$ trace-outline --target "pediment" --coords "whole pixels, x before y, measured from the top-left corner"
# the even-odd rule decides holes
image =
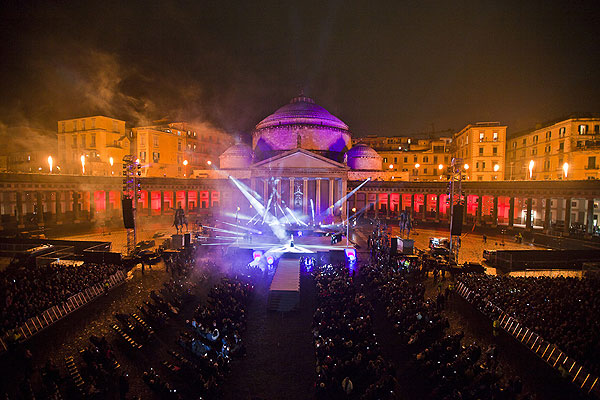
[[[291,168],[318,169],[333,169],[342,170],[347,168],[342,164],[317,154],[301,149],[296,149],[259,162],[251,166],[255,168],[284,169]]]

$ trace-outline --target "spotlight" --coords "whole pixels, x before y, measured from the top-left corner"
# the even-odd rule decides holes
[[[267,256],[267,261],[268,265],[272,265],[274,261],[273,256]]]

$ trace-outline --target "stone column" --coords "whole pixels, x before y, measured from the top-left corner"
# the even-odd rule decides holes
[[[403,206],[403,193],[399,193],[398,208],[397,213],[399,218],[400,213],[403,211],[402,204]]]
[[[565,199],[566,200],[565,211],[564,227],[563,229],[564,233],[568,234],[570,232],[571,218],[571,206],[572,200],[570,197]]]
[[[335,183],[333,178],[329,178],[329,202],[328,207],[331,207],[333,204],[334,206],[334,183]],[[333,208],[332,210],[332,216],[333,214]]]
[[[92,191],[90,192],[89,193],[89,214],[88,218],[90,222],[91,221],[95,220],[95,193],[96,192]]]
[[[377,193],[374,195],[376,196],[375,199],[375,218],[378,218],[379,214],[379,194]]]
[[[294,210],[294,190],[295,192],[294,183],[294,177],[290,177],[289,182],[290,182],[289,187],[289,198],[288,207],[292,210]]]
[[[415,194],[413,193],[411,193],[410,208],[412,218],[413,217],[415,216]]]
[[[587,205],[586,226],[586,231],[589,235],[593,233],[593,227],[594,205],[594,200],[595,199],[591,198],[587,200]]]
[[[342,203],[342,207],[341,214],[342,220],[345,220],[346,216],[349,215],[349,210],[347,210],[347,207],[349,207],[349,198],[345,198],[347,200]],[[347,180],[345,179],[341,179],[340,185],[341,183],[340,198],[346,197],[348,189],[347,188]],[[388,211],[388,217],[389,215],[389,209]]]
[[[510,197],[509,200],[509,217],[508,226],[512,228],[514,225],[514,217],[515,203],[515,199],[514,197]]]
[[[73,215],[73,221],[71,222],[78,223],[79,221],[79,194],[76,190],[71,192],[72,197]]]
[[[544,199],[545,204],[544,211],[544,229],[547,234],[550,231],[551,227],[551,199],[549,198],[545,198],[547,199]]]
[[[165,202],[164,190],[161,190],[161,205],[160,203],[161,210],[160,215],[164,215],[165,214],[164,210]],[[198,199],[200,199],[199,195],[199,191],[198,194]]]
[[[174,211],[175,210],[178,208],[177,199],[177,192],[175,191],[172,192],[172,198],[171,207]],[[211,191],[209,191],[208,205],[210,208],[211,204]]]
[[[16,215],[17,223],[19,228],[23,228],[24,226],[23,204],[22,193],[18,191],[16,193]]]
[[[112,217],[112,210],[110,207],[110,190],[106,190],[104,191],[105,197],[105,218],[107,218],[107,219]]]
[[[44,226],[44,214],[43,197],[43,193],[39,191],[37,192],[36,193],[36,203],[38,215],[37,216],[37,222],[39,226]]]
[[[436,196],[436,209],[435,222],[438,223],[440,222],[440,202],[441,196],[442,195],[438,194]]]
[[[422,220],[424,221],[426,220],[428,204],[428,193],[424,193],[423,196],[423,205],[422,216]]]
[[[482,225],[483,217],[483,212],[482,203],[483,203],[481,195],[478,195],[477,203],[476,220],[477,225]]]
[[[275,200],[281,205],[282,199],[283,201],[281,194],[282,181],[281,178],[277,181],[277,194],[280,196],[276,196]]]
[[[318,178],[314,181],[316,181],[316,187],[315,210],[315,217],[317,218],[320,213],[321,207],[320,203],[321,191],[321,187],[320,182],[321,184],[321,179]]]
[[[497,227],[498,223],[498,198],[497,196],[493,196],[492,216],[492,225],[493,227]]]
[[[532,230],[532,225],[533,225],[531,220],[532,218],[532,198],[527,198],[526,201],[526,229],[528,230]]]
[[[390,193],[386,193],[387,202],[386,213],[386,218],[389,219],[390,217],[391,199]]]
[[[55,191],[55,223],[58,224],[62,224],[62,216],[61,197],[61,192],[59,191]]]
[[[186,212],[186,213],[189,212],[189,194],[187,188],[185,190],[185,204],[183,208]],[[148,201],[150,200],[151,192],[148,192],[147,199],[148,197]],[[148,207],[149,209],[151,208],[149,207]]]
[[[302,204],[302,211],[304,215],[309,215],[308,206],[308,179],[303,177],[302,182],[302,189],[303,193]]]

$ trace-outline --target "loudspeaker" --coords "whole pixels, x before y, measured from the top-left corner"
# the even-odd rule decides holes
[[[456,204],[453,209],[453,217],[451,229],[451,236],[460,236],[462,233],[464,205]]]
[[[391,240],[390,255],[395,255],[397,254],[398,244],[398,238],[396,237],[392,237]]]
[[[185,233],[184,236],[184,246],[187,247],[191,245],[191,233]]]
[[[132,199],[127,198],[123,198],[125,199],[122,199],[122,208],[124,227],[127,229],[134,229],[135,227],[134,217],[133,214]]]

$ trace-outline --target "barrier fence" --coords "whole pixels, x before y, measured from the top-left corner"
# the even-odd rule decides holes
[[[599,378],[587,372],[585,368],[578,362],[561,351],[556,345],[546,341],[538,334],[523,325],[494,304],[488,301],[486,306],[495,310],[498,314],[497,319],[501,328],[519,341],[549,365],[553,368],[558,370],[562,373],[570,376],[572,382],[582,390],[590,394],[594,394],[596,398],[600,397],[597,384]],[[474,292],[461,282],[459,282],[456,288],[456,292],[467,301],[473,304],[473,300]],[[479,310],[486,314],[484,310]]]
[[[17,341],[25,341],[40,331],[73,312],[105,292],[106,288],[109,290],[125,281],[126,275],[123,271],[119,270],[104,281],[88,288],[70,297],[61,304],[52,307],[43,312],[39,315],[31,318],[10,333],[0,337],[0,353],[8,350],[8,345],[15,332],[18,337]]]

